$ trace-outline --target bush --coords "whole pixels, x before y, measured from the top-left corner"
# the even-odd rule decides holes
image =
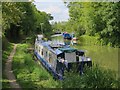
[[[63,82],[63,88],[117,88],[118,86],[118,79],[117,81],[115,75],[112,71],[108,70],[105,70],[102,68],[98,66],[94,66],[91,68],[87,68],[83,71],[85,71],[83,75],[80,76],[79,74],[69,73],[71,72],[67,73],[66,72],[66,76],[67,76],[65,80]]]
[[[5,51],[6,50],[7,52],[8,46],[9,48],[11,44],[9,42],[3,34],[2,35],[2,50]]]
[[[85,71],[85,75],[82,77],[84,81],[83,83],[87,84],[86,85],[86,87],[97,88],[110,88],[117,87],[116,84],[117,86],[116,80],[116,76],[114,72],[110,70],[105,70],[102,68],[98,66],[94,66],[90,69],[88,69]]]
[[[86,45],[101,45],[101,43],[98,39],[100,38],[98,36],[94,37],[96,36],[91,36],[83,35],[79,37],[79,44]]]

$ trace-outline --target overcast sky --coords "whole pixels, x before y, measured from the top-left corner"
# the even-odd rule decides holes
[[[61,21],[67,21],[69,18],[68,8],[66,7],[62,0],[59,0],[55,1],[57,0],[53,0],[49,1],[51,0],[47,1],[49,0],[44,0],[44,2],[41,0],[35,0],[34,4],[36,5],[37,9],[41,11],[46,11],[44,12],[49,13],[55,18],[51,21],[58,21],[56,22]]]

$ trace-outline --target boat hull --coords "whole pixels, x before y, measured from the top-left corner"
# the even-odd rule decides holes
[[[37,58],[48,71],[52,74],[55,79],[63,80],[63,76],[62,75],[58,75],[57,73],[46,60],[39,55],[38,52],[34,51],[34,55],[35,54]]]

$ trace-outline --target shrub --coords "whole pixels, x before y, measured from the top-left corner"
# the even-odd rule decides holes
[[[117,81],[114,73],[112,72],[114,71],[109,70],[105,70],[97,65],[95,66],[94,66],[91,68],[85,68],[84,73],[84,74],[80,76],[79,74],[71,73],[72,72],[66,73],[66,78],[63,82],[63,87],[66,88],[116,88],[118,87],[117,82],[119,81]]]
[[[94,37],[96,36],[91,36],[83,35],[79,37],[79,43],[82,45],[101,45],[101,43],[98,39],[100,38],[98,36]]]

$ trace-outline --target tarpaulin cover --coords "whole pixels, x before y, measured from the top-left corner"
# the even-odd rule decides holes
[[[77,49],[72,48],[68,47],[70,48],[60,48],[58,49],[64,52],[67,52],[68,53],[77,51]]]

